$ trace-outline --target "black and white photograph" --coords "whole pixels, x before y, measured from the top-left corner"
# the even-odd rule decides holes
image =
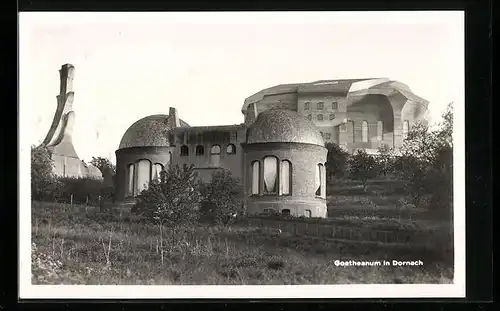
[[[20,211],[19,266],[20,298],[417,298],[465,297],[465,122],[464,13],[459,11],[326,12],[20,12],[19,17],[19,99]]]

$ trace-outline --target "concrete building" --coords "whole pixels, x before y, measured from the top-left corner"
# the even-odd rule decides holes
[[[310,83],[281,85],[263,90],[246,99],[242,108],[245,123],[233,125],[194,127],[180,119],[176,108],[170,108],[168,115],[157,115],[147,116],[132,124],[123,136],[117,151],[116,199],[123,202],[130,201],[144,189],[152,179],[158,178],[160,171],[174,165],[193,164],[201,180],[208,182],[214,170],[229,169],[244,185],[245,198],[244,202],[247,212],[251,214],[274,210],[279,213],[310,217],[326,217],[326,155],[325,142],[335,142],[350,151],[362,149],[372,152],[384,144],[390,147],[399,147],[404,135],[415,122],[427,120],[427,102],[414,94],[402,83],[385,79],[360,79],[351,80],[318,81]]]
[[[73,145],[72,136],[76,115],[73,109],[74,92],[73,91],[73,82],[75,69],[73,65],[69,64],[64,64],[60,70],[60,91],[57,97],[57,105],[52,124],[42,144],[48,147],[52,154],[52,158],[54,162],[54,173],[59,176],[66,177],[86,177],[102,179],[102,173],[98,168],[81,160],[78,156]]]

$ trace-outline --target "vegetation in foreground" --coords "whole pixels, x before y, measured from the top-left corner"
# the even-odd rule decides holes
[[[224,227],[218,226],[198,225],[175,230],[176,234],[172,234],[172,228],[166,226],[161,233],[156,225],[136,222],[133,215],[120,215],[118,211],[103,213],[93,210],[81,208],[69,209],[69,205],[34,202],[32,210],[32,284],[118,284],[122,285],[217,284],[276,285],[307,284],[438,283],[452,283],[453,269],[449,263],[409,249],[401,250],[382,245],[344,244],[340,243],[327,245],[317,241],[255,228],[233,225]],[[335,260],[389,260],[423,260],[424,266],[400,267],[341,267],[335,265]]]

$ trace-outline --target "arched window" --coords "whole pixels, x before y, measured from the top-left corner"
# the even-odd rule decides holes
[[[317,116],[317,120],[319,121],[323,121],[323,115],[322,114],[318,114]]]
[[[214,166],[219,166],[220,162],[220,157],[221,149],[219,145],[213,145],[211,149],[211,165]]]
[[[409,121],[407,120],[406,119],[403,123],[403,132],[402,130],[403,134],[402,132],[404,138],[406,138],[407,135],[409,130]]]
[[[142,159],[144,160],[139,160],[137,163],[137,189],[138,193],[147,188],[148,184],[151,179],[151,162],[148,160]]]
[[[277,193],[277,185],[276,180],[277,182],[278,166],[278,159],[273,156],[269,156],[264,158],[264,171],[263,175],[264,181],[264,193],[269,194]]]
[[[134,164],[129,164],[128,167],[128,172],[127,195],[132,196],[134,195]]]
[[[291,163],[287,160],[283,160],[285,161],[281,161],[281,172],[280,176],[281,194],[284,195],[290,195],[291,193],[291,182],[292,184],[291,175],[292,177],[291,170],[292,168]]]
[[[368,122],[366,121],[362,121],[362,142],[368,142]]]
[[[312,213],[311,210],[307,210],[309,209],[305,210],[305,217],[310,218],[312,217]]]
[[[378,141],[382,141],[383,139],[383,121],[378,121],[377,124],[377,139]]]
[[[155,180],[159,180],[161,176],[160,173],[164,170],[164,166],[163,165],[159,163],[155,163],[153,167],[152,179]]]
[[[226,149],[226,153],[229,154],[235,154],[236,152],[236,148],[234,144],[229,144]]]
[[[287,216],[291,214],[290,211],[290,209],[284,209],[282,210],[281,211],[282,215]]]
[[[189,154],[189,150],[188,146],[184,145],[182,147],[181,145],[180,151],[180,155],[183,156],[188,156]]]
[[[201,145],[197,145],[195,151],[195,153],[197,156],[204,155],[204,147]]]
[[[316,190],[315,194],[316,196],[320,196],[322,195],[322,191],[323,185],[322,186],[323,180],[323,164],[318,164],[316,167],[315,182]]]
[[[260,162],[258,161],[254,161],[251,166],[252,174],[252,194],[259,194],[260,172]]]

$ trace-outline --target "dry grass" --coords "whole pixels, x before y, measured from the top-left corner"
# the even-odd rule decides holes
[[[104,214],[91,210],[62,208],[54,204],[34,203],[32,210],[32,238],[33,246],[32,283],[37,284],[147,284],[151,285],[188,284],[245,284],[249,285],[270,284],[301,284],[406,283],[451,283],[453,276],[452,268],[442,260],[430,257],[425,258],[425,254],[378,245],[342,244],[324,244],[321,240],[309,239],[282,234],[278,235],[261,229],[235,226],[224,229],[199,225],[175,234],[168,228],[164,229],[161,240],[158,227],[134,221],[116,211]],[[334,260],[379,260],[383,259],[414,260],[422,259],[425,265],[418,267],[336,267]]]

